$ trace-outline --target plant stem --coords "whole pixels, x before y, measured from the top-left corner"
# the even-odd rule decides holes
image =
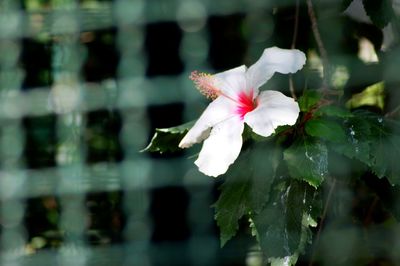
[[[299,0],[296,0],[295,18],[294,23],[294,28],[292,40],[291,47],[291,49],[294,49],[296,45],[297,38],[298,32],[299,12]]]
[[[318,27],[318,25],[313,5],[312,0],[307,0],[307,4],[309,17],[311,22],[311,25],[314,37],[318,47],[319,52],[321,56],[323,67],[323,89],[328,89],[328,82],[327,82],[329,70],[328,72],[329,64],[329,62],[327,52],[323,43]]]
[[[316,237],[315,241],[314,242],[314,246],[310,261],[309,266],[312,266],[316,255],[317,247],[318,246],[321,233],[325,220],[327,213],[331,200],[333,192],[336,186],[336,179],[333,179],[333,181],[328,193],[327,199],[325,204],[319,227]]]
[[[296,0],[295,18],[294,23],[294,28],[292,41],[291,45],[291,49],[295,49],[298,32],[298,28],[299,12],[299,0]],[[296,100],[297,100],[297,96],[296,96],[294,87],[292,75],[289,75],[289,86],[291,94],[292,97]]]

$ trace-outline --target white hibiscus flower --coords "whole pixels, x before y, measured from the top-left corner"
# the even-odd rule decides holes
[[[265,137],[270,136],[278,126],[295,124],[300,111],[297,102],[278,91],[269,90],[260,92],[259,88],[269,80],[275,72],[285,74],[297,72],[305,64],[306,58],[303,52],[295,50],[282,49],[275,47],[265,49],[259,60],[247,69],[244,65],[215,75],[193,72],[191,78],[202,93],[213,100],[194,125],[180,142],[179,147],[186,148],[204,140],[203,146],[195,163],[201,172],[207,175],[215,177],[225,173],[231,164],[235,161],[239,154],[243,143],[242,136],[245,123],[249,125],[255,133]]]

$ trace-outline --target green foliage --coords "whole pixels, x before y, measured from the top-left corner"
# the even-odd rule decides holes
[[[310,219],[308,211],[310,210],[312,201],[310,196],[315,192],[308,185],[302,182],[294,180],[287,180],[285,181],[279,180],[275,184],[274,188],[271,192],[271,197],[267,204],[259,214],[252,214],[251,218],[254,224],[261,247],[268,258],[287,257],[294,256],[292,259],[298,260],[294,255],[302,252],[306,241],[310,235],[308,226],[312,224],[304,221],[304,218]]]
[[[306,112],[311,110],[311,109],[315,107],[320,100],[321,99],[321,95],[315,90],[308,90],[304,92],[304,93],[298,100],[299,105],[302,112]]]
[[[346,129],[346,141],[333,146],[334,150],[350,158],[356,159],[367,165],[376,176],[380,178],[387,177],[392,185],[400,184],[400,164],[397,162],[400,155],[400,128],[397,122],[391,121],[373,113],[365,111],[354,112],[354,116],[344,121]]]
[[[294,178],[305,181],[316,188],[322,183],[324,179],[328,172],[328,151],[326,145],[318,139],[304,136],[305,137],[301,137],[288,148],[284,153],[284,159],[287,163],[290,175]]]
[[[382,134],[376,141],[372,143],[372,150],[374,159],[371,165],[372,171],[380,178],[387,177],[392,185],[400,185],[400,165],[398,160],[400,155],[400,136],[396,135],[392,135],[387,132],[381,131],[380,134]]]
[[[351,167],[352,160],[357,160],[368,170],[380,178],[387,178],[392,185],[400,185],[400,165],[397,160],[400,156],[400,125],[395,122],[368,111],[351,111],[340,105],[330,104],[316,91],[307,91],[299,100],[304,113],[295,129],[285,126],[277,129],[274,135],[266,139],[254,134],[247,126],[244,135],[245,145],[239,157],[225,175],[225,181],[220,188],[220,196],[214,205],[216,222],[220,229],[221,247],[234,237],[240,228],[241,221],[248,220],[264,256],[271,265],[294,265],[312,239],[312,232],[309,226],[316,226],[321,214],[322,202],[320,195],[325,180],[332,178],[331,173],[337,174],[340,179],[346,178],[346,169],[335,170],[330,173],[331,167]],[[146,151],[164,152],[177,150],[178,143],[193,123],[166,129],[158,129]],[[334,155],[330,162],[332,152],[343,156],[339,164]],[[391,208],[396,215],[397,208]],[[279,138],[282,134],[286,138]]]
[[[246,126],[243,136],[244,144],[240,156],[225,174],[219,197],[215,204],[215,219],[220,230],[221,247],[236,235],[243,221],[249,221],[251,229],[259,244],[266,261],[273,265],[295,265],[301,255],[315,237],[315,231],[321,230],[323,235],[324,226],[316,223],[325,220],[322,216],[322,205],[327,216],[339,225],[348,224],[367,227],[375,214],[373,209],[382,202],[386,205],[380,209],[384,214],[383,223],[393,223],[399,212],[398,202],[394,202],[392,198],[372,185],[367,189],[365,184],[369,178],[377,179],[373,182],[386,182],[392,195],[400,195],[397,187],[400,183],[400,124],[381,114],[387,107],[388,98],[395,99],[387,92],[391,85],[396,89],[398,85],[387,82],[382,72],[385,66],[382,62],[392,61],[388,52],[384,58],[381,47],[383,36],[380,28],[384,27],[390,22],[396,22],[391,1],[362,0],[364,8],[374,25],[356,22],[340,24],[340,27],[333,27],[328,20],[318,24],[323,39],[325,33],[341,35],[332,43],[324,42],[333,69],[337,68],[345,70],[345,78],[342,84],[334,89],[328,88],[318,88],[324,83],[316,70],[321,67],[320,58],[308,58],[309,74],[304,76],[304,86],[296,85],[297,89],[304,89],[302,93],[296,92],[301,113],[296,125],[292,126],[287,125],[276,128],[274,134],[267,138],[259,136]],[[159,152],[174,151],[189,127],[179,127],[179,129],[158,129],[152,141],[146,150]],[[358,56],[362,39],[368,39],[374,47],[371,49],[378,54],[379,62],[362,62]],[[342,0],[335,7],[343,12],[353,0]],[[349,195],[359,196],[358,202],[342,200]],[[319,50],[314,47],[308,47],[309,54]],[[368,200],[371,196],[374,201],[369,205],[363,205]],[[342,191],[335,191],[335,184],[340,184]],[[346,46],[340,55],[339,43]],[[362,204],[361,212],[352,205]],[[324,8],[323,4],[315,3],[316,8]],[[390,108],[398,111],[398,103]],[[309,228],[319,226],[314,232]],[[391,82],[398,81],[397,75]],[[324,12],[317,12],[317,17]],[[354,110],[355,108],[368,110]]]
[[[260,243],[261,248],[266,257],[277,266],[281,257],[290,257],[291,265],[295,264],[299,255],[304,249],[311,236],[309,226],[316,226],[309,212],[312,208],[312,204],[319,203],[314,198],[315,190],[303,182],[286,178],[276,178],[281,154],[281,150],[267,141],[259,145],[255,145],[247,149],[239,158],[232,168],[227,172],[225,181],[221,188],[221,194],[215,205],[215,218],[221,232],[221,247],[234,236],[239,228],[239,221],[243,218],[250,219],[254,233]]]
[[[305,249],[307,244],[311,241],[312,233],[309,227],[314,227],[318,224],[311,218],[312,217],[305,212],[304,213],[302,218],[301,229],[300,240],[297,247],[290,255],[283,257],[270,257],[268,260],[269,263],[271,263],[271,266],[282,266],[295,265],[301,253],[303,253]]]
[[[386,177],[390,181],[392,185],[400,185],[400,165],[398,160],[400,157],[400,127],[398,123],[393,121],[387,120],[371,113],[359,113],[368,124],[370,129],[370,136],[371,145],[370,147],[371,161],[369,165],[374,173],[380,178]]]
[[[331,117],[336,117],[345,118],[352,117],[352,113],[349,110],[339,106],[335,105],[325,105],[316,110],[315,115],[316,116],[323,116],[323,115]]]
[[[218,200],[215,204],[215,218],[221,231],[221,247],[235,235],[238,228],[238,222],[245,214],[252,213],[259,213],[268,200],[270,187],[275,177],[276,160],[275,156],[278,151],[274,149],[269,143],[264,143],[253,148],[250,148],[240,156],[234,166],[229,169],[226,175],[226,181],[221,187],[221,194]]]
[[[189,122],[176,127],[156,129],[156,131],[151,140],[150,144],[142,151],[163,153],[166,152],[174,152],[179,150],[178,144],[182,139],[189,129],[193,126],[195,121]]]
[[[343,124],[345,129],[346,139],[341,143],[336,143],[332,146],[333,150],[346,156],[352,159],[356,159],[370,166],[371,161],[370,156],[370,140],[369,142],[370,128],[368,122],[356,115],[355,116],[344,120]]]
[[[345,135],[343,128],[336,122],[331,120],[319,118],[317,118],[308,121],[305,126],[305,130],[307,134],[314,137],[318,137],[332,142],[343,142],[346,136]]]

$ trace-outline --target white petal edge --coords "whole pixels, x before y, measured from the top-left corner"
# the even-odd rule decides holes
[[[255,133],[262,136],[267,137],[274,133],[276,128],[283,125],[294,125],[298,117],[300,111],[298,103],[294,101],[294,99],[286,96],[278,91],[273,91],[262,91],[258,98],[258,104],[257,108],[250,112],[245,115],[244,120],[252,129]]]
[[[241,65],[241,66],[222,72],[215,74],[214,76],[216,83],[217,88],[221,90],[223,93],[236,100],[238,95],[241,91],[245,91],[247,89],[246,78],[246,69],[247,69],[245,65]]]
[[[276,72],[284,74],[292,73],[296,72],[302,68],[306,61],[306,57],[304,53],[299,50],[295,49],[283,49],[276,47],[272,47],[264,50],[262,55],[257,62],[250,66],[246,73],[247,86],[254,89],[257,93],[257,89],[267,82],[273,75]]]
[[[200,142],[209,136],[210,130],[213,126],[235,115],[235,103],[232,101],[222,96],[220,96],[208,105],[208,106],[193,126],[184,137],[179,144],[179,148],[187,148],[191,146],[196,143]]]
[[[195,162],[199,169],[199,171],[206,175],[216,177],[226,172],[231,164],[235,161],[239,154],[242,146],[242,133],[244,128],[244,124],[237,115],[214,126],[208,138],[204,142],[198,158]]]

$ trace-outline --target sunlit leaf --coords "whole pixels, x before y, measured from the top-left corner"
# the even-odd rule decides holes
[[[350,77],[349,70],[345,65],[338,65],[333,68],[330,80],[333,90],[334,88],[338,94],[344,88],[348,81]]]
[[[379,82],[367,87],[366,89],[359,93],[353,95],[351,99],[346,103],[347,106],[351,108],[357,108],[363,106],[375,106],[381,109],[385,108],[384,107],[384,84],[383,82]]]

